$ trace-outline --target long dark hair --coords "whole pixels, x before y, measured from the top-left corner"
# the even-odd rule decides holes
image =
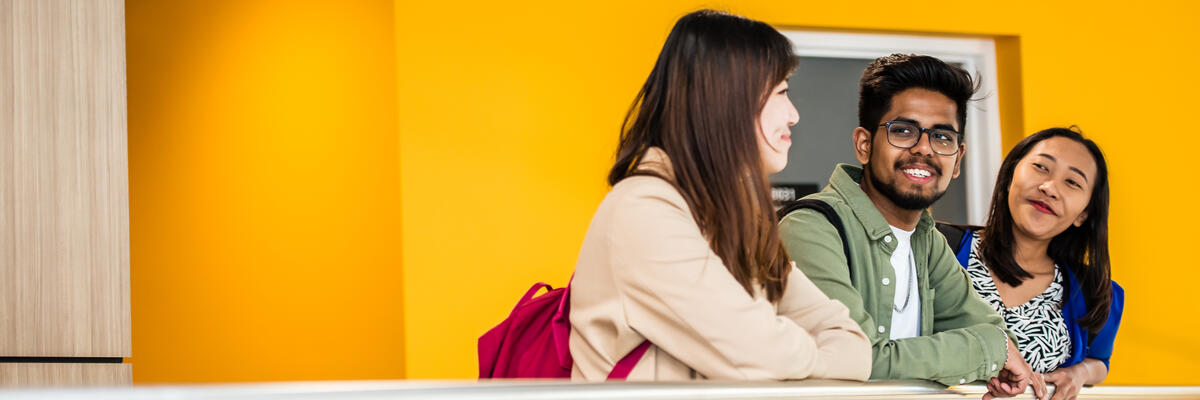
[[[1108,249],[1108,227],[1109,187],[1106,161],[1099,147],[1080,133],[1068,128],[1051,128],[1036,133],[1022,140],[1006,156],[1001,166],[994,191],[990,213],[980,245],[980,252],[983,260],[1000,280],[1012,286],[1019,286],[1023,280],[1033,277],[1017,264],[1011,251],[1014,247],[1013,220],[1008,204],[1009,190],[1016,166],[1038,142],[1054,137],[1064,137],[1084,145],[1091,154],[1097,164],[1097,175],[1090,199],[1086,209],[1087,217],[1080,227],[1072,225],[1052,239],[1047,251],[1051,259],[1060,266],[1067,266],[1079,278],[1088,308],[1087,314],[1077,321],[1085,328],[1094,333],[1099,331],[1107,320],[1111,299],[1110,261]]]
[[[712,10],[699,10],[680,18],[671,31],[649,76],[627,114],[614,164],[607,179],[611,186],[633,175],[659,175],[636,167],[650,147],[660,147],[671,161],[673,180],[660,176],[673,184],[685,199],[701,231],[734,278],[753,296],[755,281],[765,287],[768,300],[774,302],[781,298],[791,267],[775,225],[767,175],[763,168],[756,137],[758,118],[772,88],[787,77],[796,66],[797,59],[787,38],[765,23]]]

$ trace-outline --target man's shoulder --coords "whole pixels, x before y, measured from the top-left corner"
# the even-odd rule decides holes
[[[824,188],[820,191],[807,195],[800,200],[808,200],[819,201],[827,204],[841,215],[851,212],[851,208],[850,204],[844,196],[832,187],[832,184]]]
[[[852,217],[849,203],[829,187],[821,191],[808,195],[798,200],[783,205],[780,217],[781,229],[793,229],[802,227],[807,228],[809,224],[815,223],[830,224],[824,221],[832,219],[839,220],[844,224]],[[824,209],[830,210],[835,214],[833,218],[826,217]]]

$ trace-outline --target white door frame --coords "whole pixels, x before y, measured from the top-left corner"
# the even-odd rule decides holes
[[[870,60],[895,53],[913,53],[933,56],[948,62],[959,63],[969,72],[976,74],[980,82],[980,90],[975,97],[977,101],[968,102],[966,136],[968,145],[965,156],[966,174],[967,224],[983,225],[986,221],[992,191],[1002,158],[1002,154],[995,49],[994,41],[989,38],[955,38],[892,34],[878,34],[785,30],[780,31],[791,40],[797,55],[807,57],[845,58]]]

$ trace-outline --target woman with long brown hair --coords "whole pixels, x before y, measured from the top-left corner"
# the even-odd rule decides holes
[[[780,171],[787,161],[791,127],[799,117],[787,96],[787,78],[797,64],[789,40],[765,23],[714,11],[702,10],[683,16],[671,31],[655,65],[628,114],[609,181],[613,187],[596,212],[582,246],[571,289],[570,346],[575,380],[603,380],[623,359],[637,362],[628,377],[635,380],[828,378],[865,380],[870,374],[870,344],[842,304],[828,298],[791,264],[776,230],[767,174]]]

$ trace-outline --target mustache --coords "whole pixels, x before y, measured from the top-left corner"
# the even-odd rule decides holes
[[[937,175],[941,175],[942,171],[941,167],[935,164],[929,163],[924,160],[920,158],[914,157],[910,157],[905,159],[898,159],[894,164],[894,169],[901,170],[903,166],[911,164],[916,164],[928,167],[931,170]]]

